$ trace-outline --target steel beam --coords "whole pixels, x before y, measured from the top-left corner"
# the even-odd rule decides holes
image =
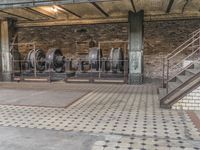
[[[106,17],[109,17],[109,14],[104,11],[103,8],[102,8],[97,4],[95,2],[91,2],[92,5],[98,10]]]
[[[183,14],[186,7],[189,2],[189,0],[185,0],[185,3],[182,9],[182,12]]]
[[[170,0],[166,10],[166,13],[169,13],[174,2],[174,0]]]
[[[49,26],[66,25],[75,25],[90,24],[94,24],[111,23],[119,23],[128,22],[128,19],[126,18],[105,18],[103,19],[85,19],[69,20],[60,20],[44,21],[46,22],[42,21],[38,21],[40,22],[35,21],[34,23],[34,21],[24,22],[19,22],[17,23],[17,27],[32,27],[37,26],[35,27]]]
[[[133,0],[130,0],[132,7],[134,12],[136,12],[136,10],[135,5]]]
[[[60,8],[60,11],[66,12],[71,14],[79,18],[83,18],[81,16],[70,10],[66,8],[61,5],[56,6]]]
[[[0,9],[6,8],[21,7],[32,7],[48,5],[61,5],[77,3],[81,3],[96,2],[104,2],[117,1],[121,1],[119,0],[1,0],[0,3]]]
[[[18,21],[17,26],[18,27],[26,27],[43,26],[50,26],[67,25],[74,25],[95,24],[112,23],[126,23],[128,22],[128,18],[127,17],[123,17],[115,18],[110,17],[108,18],[88,19],[82,19],[64,20],[56,20],[58,19],[45,21],[44,20],[36,21]],[[190,14],[192,15],[183,15],[185,16],[178,14],[173,14],[169,13],[171,14],[158,15],[154,15],[150,16],[148,15],[144,17],[144,21],[148,22],[153,21],[165,21],[180,20],[184,20],[189,19],[187,20],[194,19],[200,19],[200,16],[196,15],[197,16]]]
[[[0,12],[7,14],[11,16],[18,17],[16,18],[20,18],[30,21],[34,21],[32,19],[24,17],[25,16],[22,16],[12,13],[2,10],[0,10]]]

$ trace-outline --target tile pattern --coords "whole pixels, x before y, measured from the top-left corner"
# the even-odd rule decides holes
[[[200,110],[200,87],[197,88],[185,96],[172,106],[172,109],[181,110],[179,109],[188,110]]]
[[[200,134],[188,115],[184,110],[174,110],[160,109],[155,85],[148,84],[139,86],[123,85],[81,85],[77,84],[70,85],[66,88],[74,90],[84,88],[91,91],[91,92],[83,97],[68,108],[56,108],[36,107],[0,105],[0,125],[4,126],[25,127],[29,128],[48,129],[69,131],[84,132],[92,134],[100,134],[107,135],[104,141],[97,141],[91,150],[108,150],[150,149],[200,149]]]

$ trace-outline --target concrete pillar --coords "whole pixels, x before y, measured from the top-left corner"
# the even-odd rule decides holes
[[[1,45],[1,79],[4,81],[11,81],[12,77],[12,63],[10,51],[10,47],[9,45],[10,41],[9,26],[9,19],[3,19],[5,20],[1,20],[0,26],[1,32],[1,43],[0,41]]]
[[[134,13],[130,11],[129,14],[129,74],[128,76],[129,84],[142,84],[143,82],[143,28],[144,30],[143,25],[144,12],[142,9],[140,12]]]

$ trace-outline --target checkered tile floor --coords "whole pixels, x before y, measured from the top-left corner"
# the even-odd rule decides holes
[[[73,84],[71,85],[66,85],[68,89],[74,90],[78,89],[79,90],[84,89],[92,92],[90,92],[72,105],[67,108],[56,108],[38,107],[16,106],[0,105],[0,126],[6,126],[23,127],[32,128],[47,129],[82,132],[88,132],[91,134],[101,134],[106,135],[105,141],[97,141],[92,148],[92,150],[120,150],[143,149],[156,149],[160,150],[169,149],[175,150],[176,149],[200,149],[200,134],[191,120],[187,113],[183,111],[160,109],[155,85],[148,84],[139,86],[123,85],[85,85]]]

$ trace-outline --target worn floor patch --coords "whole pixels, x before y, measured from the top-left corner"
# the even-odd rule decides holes
[[[89,92],[77,91],[63,91],[43,90],[34,90],[10,89],[0,89],[0,105],[14,105],[25,106],[52,107],[66,107],[82,97],[88,93]]]
[[[188,114],[193,123],[200,133],[200,119],[194,111],[187,111]]]

